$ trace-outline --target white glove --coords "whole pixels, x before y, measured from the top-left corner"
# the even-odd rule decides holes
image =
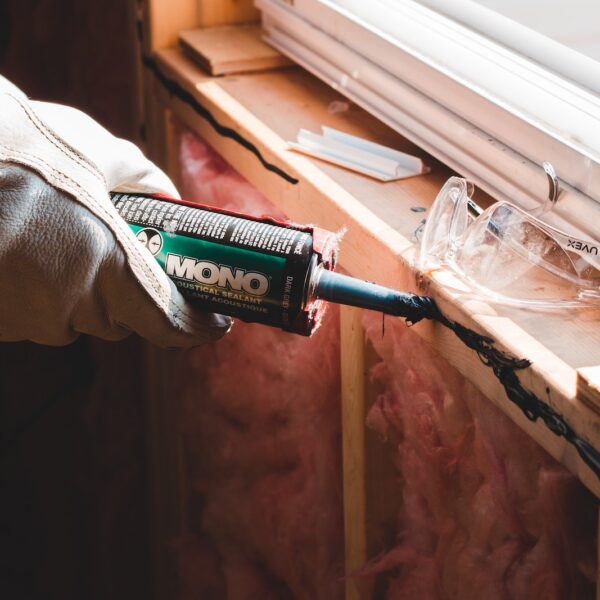
[[[139,243],[110,201],[108,191],[158,192],[177,197],[177,193],[169,179],[132,144],[116,138],[86,115],[72,108],[30,101],[14,86],[0,76],[0,341],[28,340],[51,345],[68,344],[82,332],[115,341],[133,332],[162,347],[187,347],[221,337],[230,328],[230,318],[201,311],[190,305],[176,289],[147,249]]]

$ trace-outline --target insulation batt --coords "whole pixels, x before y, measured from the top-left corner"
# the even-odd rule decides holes
[[[400,320],[386,319],[385,336],[381,335],[381,315],[365,313],[364,326],[378,358],[371,371],[372,385],[381,392],[368,412],[367,426],[376,431],[398,476],[385,484],[400,500],[385,546],[354,576],[363,598],[398,600],[583,600],[593,597],[595,520],[596,502],[575,478],[554,461]],[[179,600],[341,600],[344,586],[340,440],[339,337],[336,308],[331,307],[322,326],[310,340],[271,328],[238,322],[224,341],[184,353],[179,379],[179,421],[184,443],[189,492],[187,517],[188,532],[172,542]],[[181,190],[183,197],[250,214],[285,217],[192,133],[180,127],[178,134],[181,163]]]
[[[189,502],[190,533],[173,542],[180,600],[204,599],[226,600],[334,600],[343,598],[343,525],[342,521],[339,365],[339,338],[337,309],[331,309],[313,338],[304,338],[266,326],[236,322],[230,334],[220,342],[186,352],[181,366],[180,417],[190,489]],[[186,198],[248,214],[286,217],[192,133],[180,129],[181,193]]]
[[[367,425],[390,445],[403,501],[398,510],[396,543],[364,567],[356,578],[365,598],[378,597],[389,599],[474,600],[581,600],[594,597],[596,501],[578,480],[546,453],[429,346],[401,322],[386,318],[385,336],[381,335],[381,315],[366,312],[363,320],[367,335],[380,359],[370,372],[372,382],[382,390],[367,414]]]

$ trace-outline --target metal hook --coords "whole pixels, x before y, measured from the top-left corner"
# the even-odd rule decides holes
[[[549,188],[548,193],[548,198],[552,204],[557,202],[560,191],[559,186],[559,182],[555,171],[552,165],[548,162],[544,162],[543,167],[548,179]]]

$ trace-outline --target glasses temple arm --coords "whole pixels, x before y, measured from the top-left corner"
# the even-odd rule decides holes
[[[478,205],[475,201],[470,198],[467,198],[466,200],[469,213],[475,218],[479,216],[483,213],[483,208]]]

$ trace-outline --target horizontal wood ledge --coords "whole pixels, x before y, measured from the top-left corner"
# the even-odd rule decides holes
[[[419,274],[414,265],[415,251],[414,235],[442,183],[452,174],[448,169],[358,107],[350,105],[348,110],[332,110],[331,102],[345,100],[332,89],[299,68],[218,78],[207,76],[177,49],[159,50],[155,57],[162,81],[155,76],[155,93],[174,114],[215,148],[238,171],[296,222],[314,223],[333,231],[347,229],[340,246],[340,264],[352,275],[400,289],[431,294],[448,316],[494,339],[496,347],[516,357],[529,359],[532,366],[517,373],[522,384],[559,413],[580,437],[600,449],[600,415],[589,404],[595,388],[586,386],[586,404],[578,397],[577,368],[600,365],[600,311],[548,313],[521,311],[467,300],[440,283],[437,277]],[[286,141],[294,139],[300,127],[317,132],[323,124],[421,156],[432,169],[428,175],[385,184],[288,150]],[[489,367],[445,328],[433,323],[420,323],[413,328],[519,426],[575,474],[599,498],[600,480],[583,462],[572,445],[552,433],[541,421],[530,422],[509,398]],[[207,113],[202,114],[165,88],[165,78],[189,94]],[[250,151],[235,140],[218,132],[210,119],[238,134],[257,151]],[[263,164],[275,166],[269,171]]]

